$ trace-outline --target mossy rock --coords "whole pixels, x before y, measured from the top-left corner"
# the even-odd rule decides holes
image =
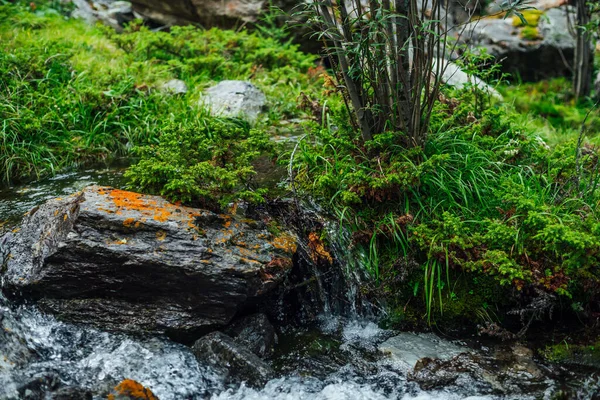
[[[600,368],[600,337],[595,342],[587,345],[583,345],[569,344],[565,341],[554,345],[547,346],[545,349],[541,351],[541,355],[549,362],[564,364],[589,366],[597,368]]]

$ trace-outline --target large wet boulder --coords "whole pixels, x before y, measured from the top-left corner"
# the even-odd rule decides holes
[[[261,386],[265,384],[274,377],[274,373],[270,366],[249,350],[242,345],[236,342],[229,336],[221,332],[213,332],[196,341],[192,347],[192,351],[198,360],[204,363],[207,363],[213,367],[226,382],[234,383],[245,382],[252,386]]]
[[[524,27],[514,21],[515,16],[505,19],[499,16],[482,18],[468,24],[460,38],[461,42],[466,44],[473,49],[483,48],[500,63],[504,72],[510,73],[526,81],[534,81],[553,77],[569,75],[575,52],[575,38],[570,34],[568,14],[570,11],[572,20],[574,11],[567,6],[548,9],[540,17],[537,27]]]
[[[261,221],[175,205],[157,196],[148,196],[106,187],[91,186],[71,197],[52,200],[30,211],[24,218],[20,227],[0,239],[1,282],[3,291],[11,295],[37,299],[42,308],[68,321],[90,324],[102,329],[135,332],[164,332],[181,339],[227,325],[240,310],[259,301],[261,297],[277,287],[292,266],[292,256],[296,250],[296,238],[287,233],[271,234]]]

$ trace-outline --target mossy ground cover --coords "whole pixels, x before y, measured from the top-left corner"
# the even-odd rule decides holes
[[[314,65],[315,58],[301,53],[294,47],[254,33],[214,30],[205,31],[194,27],[173,28],[170,32],[154,32],[134,22],[123,34],[117,34],[105,27],[90,27],[80,21],[69,19],[45,2],[0,5],[0,165],[3,183],[49,174],[65,168],[127,155],[137,146],[156,144],[162,132],[178,127],[189,130],[195,127],[213,125],[214,119],[202,112],[198,104],[201,90],[223,79],[249,79],[266,92],[270,100],[268,117],[258,123],[255,137],[275,120],[300,116],[295,101],[301,91],[310,94],[319,78],[317,73],[306,74]],[[161,85],[173,78],[184,80],[190,89],[187,95],[169,96],[160,91]],[[220,129],[212,129],[210,136],[215,143],[219,141]]]
[[[600,145],[600,109],[594,106],[594,101],[590,99],[577,103],[572,95],[571,82],[565,78],[557,78],[552,80],[533,83],[522,83],[518,85],[500,86],[499,89],[507,102],[514,108],[515,118],[528,130],[538,132],[547,143],[552,146],[569,141],[576,140],[580,133],[583,124],[585,138],[590,144]]]
[[[597,148],[588,143],[578,157],[574,140],[549,147],[538,131],[521,125],[520,117],[510,105],[496,105],[477,111],[470,93],[449,93],[438,104],[433,116],[430,135],[424,148],[407,150],[400,146],[397,132],[379,135],[371,142],[362,143],[353,128],[343,125],[344,116],[340,114],[336,131],[324,125],[304,141],[295,159],[297,184],[307,192],[322,199],[352,233],[348,246],[363,254],[365,270],[380,283],[375,290],[380,296],[382,292],[410,319],[410,306],[417,308],[417,321],[426,314],[430,323],[455,318],[498,320],[508,309],[540,297],[552,299],[547,305],[536,310],[538,316],[560,303],[582,315],[592,315],[598,301],[600,248],[600,221],[596,212],[600,200]]]

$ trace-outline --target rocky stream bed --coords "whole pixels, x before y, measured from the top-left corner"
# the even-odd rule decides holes
[[[11,188],[0,192],[0,219],[4,221],[0,252],[3,256],[0,302],[0,399],[96,399],[115,398],[292,400],[309,399],[353,400],[406,399],[593,399],[600,391],[600,380],[595,370],[544,364],[526,344],[381,329],[374,317],[368,318],[347,306],[343,313],[326,300],[338,296],[352,303],[357,283],[347,279],[335,289],[341,293],[316,293],[319,300],[308,311],[292,304],[303,296],[289,294],[305,283],[317,282],[313,290],[334,290],[335,285],[326,284],[318,274],[298,278],[302,244],[296,247],[293,232],[277,229],[239,209],[229,215],[218,215],[169,204],[158,199],[97,185],[123,186],[119,170],[67,174],[28,186]],[[132,379],[150,390],[141,394],[117,390]]]

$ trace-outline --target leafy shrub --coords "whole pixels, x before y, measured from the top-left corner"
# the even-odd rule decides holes
[[[171,124],[166,126],[160,136],[160,144],[141,147],[135,150],[142,157],[139,162],[129,168],[126,173],[132,187],[143,192],[162,195],[171,200],[217,208],[234,200],[243,199],[255,202],[263,202],[264,189],[250,187],[251,179],[255,172],[251,163],[258,157],[273,150],[273,143],[263,131],[250,129],[245,122],[233,120],[221,120],[213,118],[198,118],[183,124]]]
[[[409,255],[423,262],[424,292],[430,311],[435,301],[441,309],[443,287],[449,299],[453,295],[448,275],[466,271],[495,278],[497,283],[523,292],[535,288],[586,304],[600,294],[596,289],[600,280],[600,224],[595,210],[600,200],[598,148],[588,146],[583,153],[579,180],[574,141],[552,148],[548,147],[540,137],[516,124],[509,108],[489,108],[478,115],[473,112],[471,93],[462,93],[458,99],[443,98],[437,105],[432,120],[433,131],[423,149],[405,150],[390,136],[381,135],[370,147],[363,146],[353,132],[342,124],[340,130],[320,129],[301,144],[299,153],[294,156],[297,186],[322,199],[343,221],[352,234],[349,246],[367,249],[368,259],[365,268],[385,286],[404,273],[398,260]]]

